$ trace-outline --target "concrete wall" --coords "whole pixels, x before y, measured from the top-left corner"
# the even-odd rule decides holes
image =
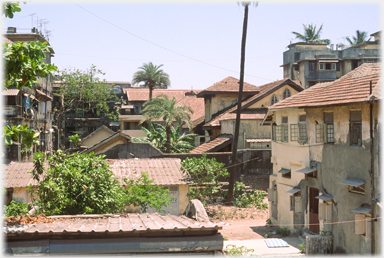
[[[299,92],[297,92],[297,91],[290,86],[288,85],[286,85],[268,95],[263,98],[250,106],[248,109],[258,108],[265,107],[269,107],[271,98],[274,95],[276,95],[278,99],[278,101],[281,101],[282,99],[283,93],[286,88],[287,88],[290,90],[291,94],[291,96]]]
[[[90,147],[96,144],[112,135],[113,133],[110,132],[104,129],[101,129],[101,130],[97,132],[92,136],[90,138],[86,139],[85,140],[81,142],[81,146],[85,146]]]
[[[18,188],[13,188],[12,199],[13,200],[17,202],[29,203],[32,202],[31,194],[29,193],[28,192],[26,187],[16,187]],[[34,194],[34,198],[37,199],[38,199],[36,194]]]

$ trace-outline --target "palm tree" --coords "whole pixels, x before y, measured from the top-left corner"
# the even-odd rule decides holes
[[[367,32],[363,31],[356,30],[356,36],[354,36],[353,35],[352,40],[348,37],[346,37],[346,39],[350,44],[352,46],[371,40],[371,38],[370,37],[367,41],[366,39],[368,36]]]
[[[169,75],[166,73],[161,69],[160,69],[163,65],[156,66],[151,61],[147,64],[144,63],[142,67],[138,67],[139,71],[135,72],[132,83],[135,84],[142,82],[146,83],[144,85],[149,88],[149,100],[152,100],[152,93],[153,89],[157,88],[164,89],[168,88],[170,85]]]
[[[157,120],[162,119],[164,126],[166,130],[166,139],[167,137],[166,146],[166,152],[170,154],[171,146],[170,148],[171,136],[171,128],[175,124],[180,127],[185,121],[190,131],[192,129],[191,114],[193,114],[192,107],[180,105],[176,106],[176,102],[175,98],[170,99],[165,95],[163,94],[152,100],[145,102],[143,106],[142,113],[144,117],[140,122],[140,124],[155,119]]]
[[[323,25],[321,25],[319,29],[316,32],[316,25],[310,24],[307,25],[303,24],[304,28],[304,35],[297,32],[292,32],[295,36],[296,34],[296,38],[301,40],[301,42],[304,42],[312,44],[330,44],[330,40],[328,39],[320,39],[320,36],[322,28]]]

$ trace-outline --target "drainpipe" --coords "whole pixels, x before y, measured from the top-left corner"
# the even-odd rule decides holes
[[[375,214],[374,190],[375,189],[374,182],[374,155],[373,130],[373,105],[371,100],[369,105],[370,113],[370,144],[371,164],[370,170],[371,184],[371,200],[372,214],[372,218],[374,218]],[[374,225],[375,219],[371,219],[371,253],[374,254],[375,252],[375,236],[374,238],[375,233],[375,229]],[[370,81],[370,96],[372,93],[372,81]]]

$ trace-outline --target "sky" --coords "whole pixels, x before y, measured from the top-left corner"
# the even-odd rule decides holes
[[[119,1],[86,1],[54,3],[27,0],[26,4],[20,2],[21,12],[15,14],[13,19],[3,18],[3,34],[7,27],[16,27],[18,32],[28,33],[33,26],[39,28],[48,39],[55,52],[52,62],[61,70],[68,69],[86,70],[93,64],[106,74],[98,76],[109,81],[131,81],[135,72],[145,63],[151,62],[162,67],[163,71],[170,75],[171,89],[204,89],[229,76],[240,78],[241,37],[243,28],[244,8],[235,1],[189,2],[189,4],[179,4],[175,2],[147,2],[143,3]],[[348,43],[345,38],[356,35],[356,30],[366,31],[369,35],[381,30],[381,15],[382,5],[377,1],[356,2],[336,1],[317,4],[298,2],[259,1],[257,6],[253,3],[249,8],[245,58],[245,72],[244,81],[258,86],[272,82],[283,78],[283,54],[289,44],[297,41],[291,31],[304,33],[303,24],[323,25],[321,38],[331,39],[331,44]]]

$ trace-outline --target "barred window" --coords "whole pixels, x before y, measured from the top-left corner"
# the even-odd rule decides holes
[[[284,142],[288,142],[288,124],[284,124],[283,126],[282,124],[282,141]]]
[[[315,124],[316,138],[316,143],[324,143],[324,124]]]
[[[290,128],[291,141],[298,141],[298,125],[296,124],[292,124],[291,123]]]
[[[272,140],[275,141],[276,141],[276,129],[277,125],[275,124],[273,125],[272,126]]]
[[[362,125],[361,112],[360,110],[358,111],[350,111],[350,145],[357,145],[361,146],[362,144]]]
[[[282,127],[283,126],[280,125],[276,126],[276,141],[282,141]]]
[[[324,115],[324,121],[326,128],[326,143],[334,143],[334,127],[333,112],[325,112]]]
[[[307,138],[306,121],[306,115],[299,115],[299,123],[298,125],[299,137],[298,141],[301,143],[305,143],[307,142]]]

